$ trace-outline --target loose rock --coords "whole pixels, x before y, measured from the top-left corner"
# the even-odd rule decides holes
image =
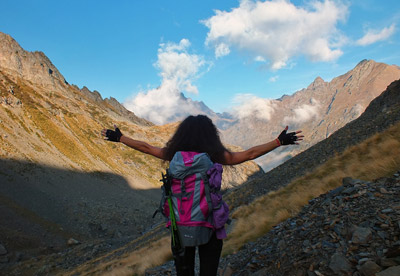
[[[364,276],[375,276],[376,273],[381,271],[382,269],[381,267],[374,262],[372,261],[367,261],[360,267],[359,272]]]
[[[68,245],[71,246],[80,244],[81,243],[77,240],[73,238],[70,238],[67,242]]]

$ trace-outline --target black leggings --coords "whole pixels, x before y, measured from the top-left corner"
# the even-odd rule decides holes
[[[215,233],[214,233],[209,242],[206,244],[198,246],[199,251],[200,265],[200,276],[210,276],[217,275],[218,266],[223,244],[223,240],[217,239]],[[175,257],[175,265],[177,273],[177,276],[194,276],[195,258],[196,247],[185,247],[185,253],[183,257]],[[179,260],[176,259],[179,258]]]

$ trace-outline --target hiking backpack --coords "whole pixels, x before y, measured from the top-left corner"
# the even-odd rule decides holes
[[[201,245],[207,243],[210,239],[215,230],[217,234],[217,238],[225,238],[226,234],[224,228],[225,223],[228,221],[229,209],[227,205],[222,201],[222,197],[219,192],[221,184],[222,170],[222,165],[212,162],[207,153],[187,152],[180,151],[176,153],[171,161],[167,173],[171,180],[171,195],[172,207],[179,234],[180,240],[184,247]],[[163,185],[163,195],[161,201],[159,210],[167,219],[167,227],[171,227],[170,210],[166,197],[166,191]]]

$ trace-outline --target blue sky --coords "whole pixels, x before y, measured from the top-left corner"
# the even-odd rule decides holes
[[[113,97],[143,117],[147,117],[158,123],[163,123],[162,118],[153,116],[155,111],[160,110],[166,113],[181,107],[176,94],[180,91],[192,99],[202,101],[216,112],[228,111],[245,99],[275,99],[306,87],[318,76],[327,81],[350,70],[361,60],[369,59],[390,64],[400,65],[399,43],[400,45],[400,0],[312,1],[249,1],[226,0],[221,1],[199,0],[91,1],[3,0],[1,6],[0,31],[10,35],[27,51],[43,51],[60,71],[69,83],[99,91],[103,97]]]

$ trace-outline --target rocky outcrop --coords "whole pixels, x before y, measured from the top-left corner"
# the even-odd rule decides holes
[[[105,98],[103,102],[106,107],[114,111],[118,114],[120,114],[125,117],[130,119],[131,121],[141,125],[148,126],[150,126],[154,125],[153,123],[137,116],[132,112],[128,110],[114,98],[110,97],[111,98]]]
[[[85,86],[84,86],[80,91],[82,94],[94,101],[98,103],[100,103],[104,100],[103,99],[100,93],[97,91],[96,90],[92,92]]]
[[[79,90],[81,94],[89,100],[89,101],[93,101],[96,105],[100,106],[107,110],[110,116],[115,117],[121,117],[127,119],[133,123],[144,126],[153,126],[154,124],[144,119],[137,116],[132,112],[128,110],[113,97],[103,99],[101,95],[98,91],[94,90],[95,91],[91,91],[85,86],[81,89],[75,87],[75,89]]]
[[[16,78],[21,78],[29,81],[37,85],[53,88],[61,89],[66,87],[68,83],[58,70],[44,53],[39,51],[31,52],[26,51],[10,36],[1,32],[0,33],[0,68],[7,74]]]

